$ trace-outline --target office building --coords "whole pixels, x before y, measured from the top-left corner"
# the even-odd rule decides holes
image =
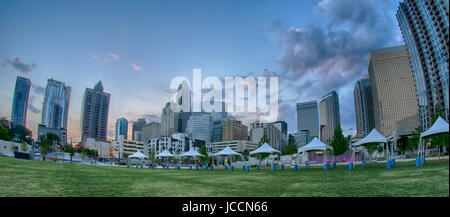
[[[250,152],[257,149],[258,147],[258,143],[254,143],[247,140],[231,140],[233,141],[228,141],[216,142],[212,143],[212,152],[215,153],[216,153],[222,150],[228,146],[229,147],[233,150],[239,153],[241,153],[245,151],[246,150]]]
[[[118,118],[115,125],[115,140],[118,140],[121,135],[123,136],[125,140],[128,140],[128,123],[127,119],[123,118]]]
[[[222,141],[244,140],[248,140],[248,128],[245,124],[244,126],[241,121],[228,119],[229,120],[224,120],[222,124]]]
[[[83,143],[88,138],[93,138],[97,141],[107,141],[107,127],[108,123],[109,107],[111,95],[103,91],[104,89],[101,81],[99,81],[93,89],[89,88],[86,88],[83,97],[81,113],[81,139]]]
[[[143,127],[147,124],[147,122],[145,118],[140,118],[135,122],[133,123],[132,128],[132,140],[137,141],[143,141],[143,136],[142,138],[143,133],[142,131]]]
[[[428,129],[431,125],[431,118],[435,113],[438,106],[441,109],[446,120],[449,121],[449,55],[448,51],[449,37],[449,0],[406,0],[401,2],[398,8],[396,16],[408,51],[418,97],[418,103],[420,124],[423,130]]]
[[[156,138],[161,137],[161,124],[156,122],[151,122],[143,127],[142,132],[142,136],[144,144],[148,144],[152,139]]]
[[[194,112],[193,114],[192,112],[188,122],[186,130],[186,133],[189,134],[192,139],[197,139],[202,140],[206,142],[211,142],[213,123],[211,115],[208,113],[198,112]]]
[[[357,137],[364,137],[369,134],[374,127],[373,100],[372,98],[370,80],[368,74],[363,79],[359,80],[355,83],[354,92],[354,97],[355,109],[356,119]]]
[[[119,140],[111,141],[111,145],[114,149],[115,155],[115,157],[121,159],[128,158],[128,156],[133,154],[139,151],[144,154],[148,156],[148,146],[143,144],[143,142],[131,140],[125,140],[123,136],[119,136]]]
[[[410,132],[419,126],[418,102],[416,89],[408,52],[406,46],[397,46],[393,47],[385,48],[370,51],[369,60],[369,74],[373,99],[375,128],[386,137],[395,132]]]
[[[334,135],[334,131],[337,126],[340,125],[340,117],[339,100],[336,91],[331,91],[323,96],[321,101],[319,105],[320,113],[320,140],[328,145],[332,139]]]
[[[269,141],[269,143],[267,143],[275,149],[280,150],[281,150],[280,143],[280,134],[281,134],[277,127],[272,123],[265,123],[257,121],[251,124],[250,135],[250,140],[251,142],[259,144],[260,141],[263,137],[265,133],[267,137]]]
[[[309,101],[307,102],[300,102],[296,104],[297,114],[297,131],[302,130],[307,130],[310,132],[310,136],[319,138],[319,117],[318,106],[317,101]]]
[[[23,77],[17,76],[14,92],[12,107],[11,116],[11,124],[16,125],[21,125],[25,127],[26,127],[27,114],[27,110],[29,95],[31,84],[31,80]]]
[[[310,136],[309,130],[305,130],[307,129],[303,130],[300,130],[293,134],[293,136],[295,140],[295,144],[299,147],[305,146],[307,144],[312,140]]]

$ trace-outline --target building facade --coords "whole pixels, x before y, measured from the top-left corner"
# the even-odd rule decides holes
[[[242,124],[242,121],[236,120],[230,120],[232,119],[223,121],[222,126],[222,141],[246,140],[248,140],[248,128],[246,125]]]
[[[85,147],[92,150],[97,150],[99,157],[104,158],[113,158],[118,157],[115,155],[115,151],[112,145],[111,146],[111,142],[102,141],[98,141],[94,138],[87,138],[85,142]]]
[[[372,97],[370,80],[368,75],[363,78],[363,79],[359,80],[355,83],[354,92],[354,97],[355,109],[356,119],[357,137],[364,137],[369,134],[374,127],[373,101]]]
[[[27,111],[29,95],[31,84],[31,80],[23,77],[17,76],[14,92],[12,107],[11,116],[11,123],[14,125],[21,125],[25,127],[26,127]]]
[[[151,122],[143,127],[142,131],[142,135],[144,144],[149,144],[152,139],[161,137],[161,124],[156,122]]]
[[[408,52],[406,46],[396,46],[394,47],[384,48],[370,51],[369,60],[369,75],[371,84],[371,88],[373,100],[375,127],[379,132],[385,136],[389,136],[396,131],[401,132],[414,131],[415,128],[419,126],[418,102],[416,89]]]
[[[66,86],[64,82],[57,81],[52,79],[48,79],[44,97],[43,104],[41,119],[41,123],[38,127],[38,136],[39,140],[42,136],[45,136],[47,131],[56,132],[56,134],[60,136],[61,142],[65,144],[67,143],[67,129],[68,113],[71,91],[71,86]]]
[[[234,140],[232,141],[228,141],[216,142],[212,143],[212,152],[215,153],[216,153],[222,150],[228,146],[229,147],[233,150],[240,153],[244,152],[245,150],[249,151],[249,152],[257,149],[259,144],[251,142],[247,140]]]
[[[449,35],[449,0],[405,0],[399,4],[396,16],[408,51],[415,82],[418,98],[419,116],[421,128],[425,130],[431,126],[431,118],[435,113],[438,106],[443,112],[444,117],[448,122],[449,118],[449,55],[448,51]]]
[[[297,114],[297,131],[302,130],[307,130],[310,132],[310,136],[319,138],[319,114],[317,101],[310,101],[306,102],[300,102],[296,104]]]
[[[334,131],[337,126],[340,125],[340,117],[339,100],[336,91],[331,91],[322,97],[322,99],[319,105],[320,111],[320,140],[328,145],[332,139],[334,135]]]
[[[264,134],[266,134],[269,141],[269,145],[273,147],[274,149],[281,150],[280,143],[280,134],[281,134],[277,127],[272,123],[265,123],[257,121],[251,124],[250,135],[250,141],[257,144],[260,142],[261,138],[263,138]]]
[[[211,146],[211,143],[196,139],[192,139],[188,134],[184,133],[176,133],[169,137],[164,136],[157,138],[152,139],[148,145],[149,150],[154,150],[156,156],[166,150],[170,151],[173,154],[180,154],[188,151],[192,148],[199,151],[201,147],[205,145],[207,147]]]
[[[305,146],[307,144],[312,140],[310,136],[309,130],[305,129],[306,130],[302,130],[298,131],[295,133],[293,135],[294,138],[296,143],[295,144],[299,147]]]
[[[123,136],[125,140],[128,140],[128,123],[127,119],[123,118],[118,118],[115,125],[115,140],[118,140],[120,136]]]
[[[132,140],[137,141],[143,141],[143,130],[142,132],[143,127],[147,124],[147,122],[145,118],[140,118],[135,122],[133,123],[132,128]]]
[[[119,140],[113,141],[112,140],[111,144],[114,149],[115,157],[121,159],[128,158],[128,156],[133,154],[139,151],[144,154],[148,156],[148,146],[143,143],[139,141],[127,140],[123,139],[125,138],[121,136],[120,135]]]
[[[213,121],[211,115],[208,113],[198,112],[194,112],[196,113],[192,113],[188,121],[187,127],[186,129],[186,133],[189,134],[192,139],[197,139],[202,140],[206,142],[210,142],[212,141],[211,136],[212,138]]]
[[[111,95],[103,91],[104,89],[101,81],[99,81],[93,89],[89,88],[86,88],[83,97],[81,113],[81,139],[83,143],[88,138],[93,138],[97,141],[107,141],[107,127],[108,123],[109,107]]]

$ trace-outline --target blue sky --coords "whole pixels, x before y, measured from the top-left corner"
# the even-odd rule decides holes
[[[140,117],[157,120],[165,103],[169,100],[169,81],[176,76],[192,77],[192,68],[201,67],[203,76],[237,76],[270,74],[279,76],[281,95],[279,118],[288,122],[289,132],[296,131],[295,103],[313,99],[317,100],[330,89],[337,89],[341,103],[341,121],[345,132],[350,133],[355,129],[353,94],[354,81],[367,73],[367,50],[394,45],[403,44],[394,15],[399,1],[375,0],[358,1],[342,0],[281,1],[265,0],[220,0],[208,1],[204,0],[100,1],[14,1],[2,0],[0,4],[0,73],[2,77],[0,84],[0,115],[10,118],[11,106],[16,75],[30,78],[33,86],[30,96],[27,127],[35,132],[39,121],[43,98],[42,91],[48,78],[60,80],[73,88],[69,110],[69,137],[79,139],[80,116],[82,96],[86,87],[92,87],[101,79],[106,91],[112,94],[108,130],[113,132],[116,119],[124,116],[131,122]]]

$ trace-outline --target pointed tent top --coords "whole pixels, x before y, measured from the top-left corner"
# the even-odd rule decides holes
[[[132,158],[138,158],[142,159],[143,158],[147,158],[148,160],[148,157],[140,152],[141,151],[137,151],[137,152],[127,157]]]
[[[194,157],[197,156],[205,156],[199,153],[193,148],[191,149],[187,152],[180,154],[181,157],[186,156]]]
[[[226,147],[221,151],[213,154],[213,156],[228,155],[226,156],[231,155],[242,155],[238,153],[233,150],[228,146]]]
[[[102,83],[100,79],[96,85],[95,85],[94,89],[98,91],[103,92],[103,88],[104,90]]]
[[[157,155],[157,157],[174,157],[174,156],[173,153],[172,155],[170,151],[166,150],[163,151],[163,152]]]
[[[333,150],[333,148],[331,146],[327,145],[319,140],[316,136],[313,140],[306,145],[302,147],[298,148],[298,153],[307,151],[316,150],[324,150],[328,149]]]
[[[271,147],[269,144],[265,143],[262,146],[255,150],[251,152],[250,151],[250,155],[254,154],[263,153],[274,153],[276,152],[281,154],[281,152]]]
[[[387,139],[382,135],[374,128],[373,129],[366,137],[354,144],[354,146],[359,146],[364,144],[373,143],[387,143]]]
[[[436,134],[442,133],[449,132],[449,126],[447,122],[443,119],[440,116],[431,127],[426,131],[422,133],[421,132],[421,137],[424,137]]]

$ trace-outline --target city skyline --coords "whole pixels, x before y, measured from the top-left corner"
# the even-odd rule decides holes
[[[123,116],[132,123],[141,117],[151,121],[160,121],[162,109],[172,93],[168,91],[170,79],[179,75],[190,78],[193,68],[202,68],[204,76],[279,76],[280,87],[287,87],[280,91],[279,120],[288,122],[289,133],[296,131],[296,102],[320,100],[320,96],[334,88],[338,93],[342,106],[341,120],[344,132],[353,134],[356,129],[353,98],[353,83],[367,72],[367,58],[370,49],[404,44],[394,13],[400,1],[367,1],[348,4],[349,1],[311,1],[305,2],[291,1],[282,3],[267,0],[255,2],[218,2],[213,4],[205,1],[167,2],[140,2],[134,5],[116,2],[89,2],[89,8],[84,7],[87,2],[43,2],[1,1],[0,29],[8,34],[0,36],[3,48],[0,52],[0,72],[3,76],[0,92],[0,115],[10,117],[14,83],[17,75],[29,78],[32,83],[29,100],[27,126],[36,138],[46,80],[50,78],[63,82],[72,87],[69,109],[68,126],[68,139],[80,140],[80,124],[82,95],[85,88],[94,86],[101,79],[107,93],[111,94],[110,116],[108,122],[108,139],[114,139],[115,121]],[[254,114],[237,118],[247,125],[255,120]],[[28,9],[46,7],[49,13],[42,15]],[[345,11],[355,11],[352,16],[347,16]],[[115,16],[119,11],[124,16],[120,19]],[[352,45],[351,41],[357,39],[358,45]],[[150,7],[150,12],[142,10]],[[80,12],[86,16],[79,17]]]

